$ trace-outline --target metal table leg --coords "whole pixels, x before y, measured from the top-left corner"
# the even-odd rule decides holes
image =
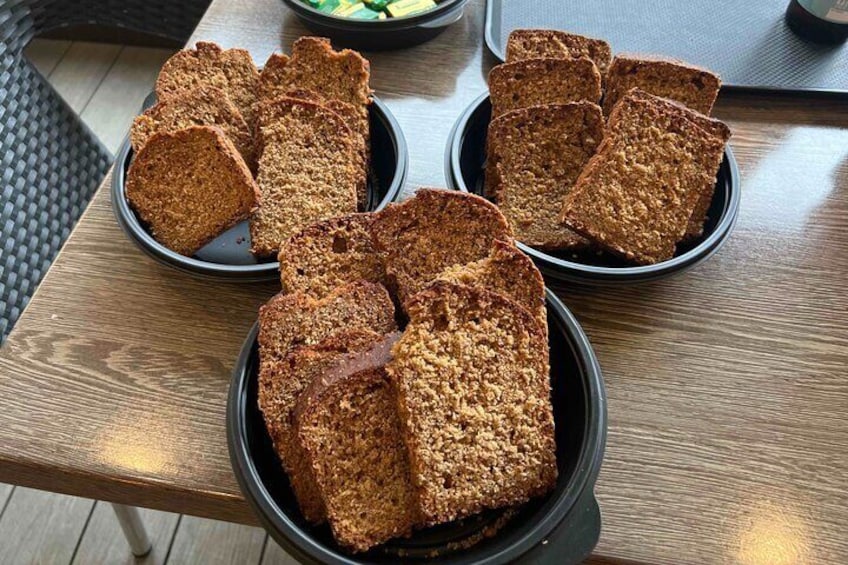
[[[142,557],[150,552],[152,546],[137,508],[115,503],[111,503],[122,530],[130,546],[132,553],[137,557]]]

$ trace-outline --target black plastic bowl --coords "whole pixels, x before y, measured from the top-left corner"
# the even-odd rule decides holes
[[[634,266],[606,253],[563,254],[559,255],[543,252],[518,242],[518,247],[531,257],[551,285],[561,282],[601,285],[630,284],[661,279],[683,272],[704,261],[714,254],[727,240],[736,222],[741,194],[738,165],[728,145],[716,181],[715,192],[702,236],[694,241],[679,245],[676,254],[672,259],[648,266]],[[458,119],[450,135],[446,155],[446,175],[450,188],[482,195],[486,155],[486,142],[488,126],[491,118],[491,107],[488,94],[483,94]]]
[[[468,0],[443,0],[433,10],[398,18],[389,18],[382,20],[361,20],[330,15],[313,8],[301,0],[282,0],[286,5],[293,10],[309,29],[317,34],[331,38],[336,45],[350,48],[366,50],[389,50],[413,46],[430,40],[461,19],[464,7]]]
[[[243,221],[219,236],[201,249],[193,257],[187,257],[170,250],[155,240],[128,202],[125,195],[125,181],[132,157],[132,148],[127,136],[119,151],[112,177],[112,205],[120,227],[143,251],[161,263],[198,276],[240,282],[251,282],[278,279],[279,263],[275,260],[258,261],[250,252],[251,243],[247,221]],[[376,96],[370,108],[372,171],[368,184],[368,210],[380,210],[397,198],[404,183],[408,168],[409,157],[405,140],[399,125],[386,106]],[[145,108],[154,103],[152,94],[145,103]]]
[[[492,511],[461,521],[419,531],[410,538],[394,540],[365,554],[352,555],[345,553],[336,545],[327,526],[313,527],[303,519],[265,428],[257,403],[257,327],[253,327],[245,342],[233,373],[227,408],[227,431],[230,456],[235,475],[247,500],[274,539],[301,562],[339,564],[380,563],[428,563],[436,551],[439,556],[438,562],[457,564],[547,563],[562,565],[580,562],[590,554],[600,535],[600,512],[592,491],[603,459],[607,424],[605,391],[599,365],[586,336],[573,316],[549,290],[547,296],[552,392],[556,429],[557,456],[559,475],[555,491],[518,508],[493,537],[488,537],[467,549],[457,550],[454,544],[480,533],[503,515],[503,511]]]

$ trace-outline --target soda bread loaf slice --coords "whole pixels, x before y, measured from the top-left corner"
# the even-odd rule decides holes
[[[488,79],[493,118],[510,111],[538,105],[587,101],[597,104],[601,98],[601,76],[595,64],[587,57],[572,59],[526,59],[496,66],[491,70]]]
[[[506,50],[506,59],[508,63],[525,59],[540,58],[572,58],[587,57],[595,63],[602,77],[606,74],[612,57],[610,45],[605,41],[555,30],[531,29],[520,29],[511,32],[508,38]]]
[[[174,252],[190,256],[224,231],[250,215],[256,208],[259,196],[257,186],[248,167],[234,145],[219,128],[204,126],[194,126],[172,132],[157,133],[151,136],[132,161],[126,180],[126,197],[150,230],[155,239]]]
[[[677,101],[698,112],[709,115],[720,90],[721,83],[718,76],[708,71],[677,61],[628,55],[616,55],[607,74],[603,105],[605,115],[609,114],[619,99],[626,95],[631,89],[636,88],[653,95]]]
[[[600,108],[588,101],[561,105],[534,106],[507,113],[490,122],[487,141],[486,193],[493,196],[519,241],[542,250],[573,250],[587,246],[586,240],[562,225],[559,218],[564,197],[571,191],[579,174],[602,140],[604,123]]]
[[[340,330],[314,345],[297,347],[269,371],[260,375],[258,397],[260,409],[275,449],[286,471],[304,517],[311,523],[322,523],[325,519],[325,509],[309,464],[297,437],[294,425],[294,412],[299,397],[314,379],[320,378],[346,354],[367,350],[383,339],[382,335],[367,329]]]
[[[160,71],[155,87],[156,96],[160,102],[184,92],[194,90],[202,86],[210,86],[219,88],[224,91],[242,115],[248,124],[253,125],[255,119],[254,106],[257,100],[259,74],[248,51],[236,48],[224,50],[217,44],[210,42],[197,42],[195,48],[180,51],[167,60]]]
[[[390,287],[396,289],[401,303],[425,287],[447,268],[472,262],[487,257],[495,240],[513,242],[512,234],[506,220],[497,207],[479,196],[461,192],[435,189],[419,189],[414,197],[398,204],[393,204],[377,214],[372,230],[375,245],[383,259]]]
[[[683,237],[702,194],[713,187],[729,132],[726,126],[671,101],[635,91],[619,101],[610,116],[604,141],[581,173],[573,189],[564,200],[563,217],[565,224],[607,250],[639,264],[653,264],[673,257],[677,242]],[[697,123],[708,125],[709,131]]]
[[[317,378],[301,396],[296,411],[298,437],[306,453],[326,507],[328,521],[334,536],[339,544],[355,552],[361,552],[392,538],[410,534],[418,517],[410,475],[408,453],[401,437],[396,395],[386,374],[384,367],[391,357],[391,348],[400,334],[392,333],[368,351],[345,356],[336,366]]]
[[[557,478],[556,451],[550,387],[547,340],[535,317],[512,300],[481,288],[437,281],[411,299],[409,309],[410,323],[394,348],[387,370],[397,387],[402,429],[410,455],[412,478],[424,522],[431,525],[454,520],[487,509],[519,504],[553,489]]]
[[[322,299],[315,299],[302,293],[287,294],[281,293],[272,298],[260,308],[258,338],[260,362],[260,379],[287,356],[294,347],[315,344],[341,329],[350,328],[364,328],[383,334],[396,329],[394,306],[388,293],[382,285],[363,281],[358,281],[337,288]]]
[[[215,87],[201,86],[194,90],[186,91],[174,95],[156,104],[134,119],[130,134],[133,150],[136,154],[152,135],[159,132],[170,132],[196,125],[215,126],[221,129],[230,140],[251,168],[255,168],[255,160],[252,130],[223,90]]]
[[[282,243],[305,227],[315,222],[355,212],[357,208],[357,184],[360,179],[359,163],[352,132],[337,114],[320,105],[305,101],[285,98],[263,105],[260,120],[261,154],[259,158],[257,180],[262,198],[259,209],[251,219],[250,229],[253,252],[259,256],[276,255]]]
[[[282,288],[286,292],[302,292],[318,298],[330,293],[337,286],[358,280],[384,283],[385,271],[382,261],[373,244],[371,230],[374,214],[351,214],[312,224],[282,244],[279,255]]]
[[[533,262],[513,244],[502,241],[495,241],[488,257],[474,262],[449,268],[440,275],[438,279],[470,286],[476,286],[502,294],[514,300],[535,316],[541,327],[547,331],[547,320],[545,302],[545,290],[543,277]]]

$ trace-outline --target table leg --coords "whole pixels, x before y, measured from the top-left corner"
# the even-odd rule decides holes
[[[137,557],[141,557],[150,552],[152,546],[137,508],[115,503],[111,503],[121,528],[130,546],[132,553]]]

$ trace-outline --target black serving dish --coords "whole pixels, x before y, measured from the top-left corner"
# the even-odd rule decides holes
[[[112,205],[120,227],[143,251],[161,263],[198,276],[238,282],[251,282],[278,279],[279,263],[275,260],[258,261],[250,251],[251,242],[247,221],[241,222],[206,245],[190,258],[170,250],[155,240],[130,205],[125,196],[125,182],[132,158],[132,149],[128,136],[119,150],[112,178]],[[409,160],[407,147],[401,128],[384,103],[375,97],[370,107],[372,173],[369,177],[367,209],[371,211],[381,210],[398,196],[405,180]],[[145,103],[145,109],[153,104],[152,94]]]
[[[557,456],[559,475],[555,490],[548,495],[531,501],[517,509],[495,534],[466,549],[451,549],[455,543],[470,538],[498,520],[505,511],[492,511],[460,521],[416,532],[411,538],[394,540],[364,554],[348,555],[336,545],[327,526],[315,527],[308,524],[300,514],[287,478],[273,449],[257,404],[257,326],[253,327],[244,344],[232,377],[227,408],[227,432],[231,463],[243,494],[267,530],[280,545],[301,562],[336,564],[421,563],[482,564],[525,563],[566,565],[580,562],[589,556],[600,535],[601,518],[593,489],[603,459],[607,422],[605,392],[599,364],[585,334],[574,317],[549,290],[547,296],[552,393],[556,430]]]
[[[740,177],[738,166],[729,145],[716,179],[715,192],[703,235],[694,241],[678,245],[677,252],[672,259],[648,266],[634,266],[610,254],[594,252],[579,254],[553,254],[540,251],[519,242],[518,246],[534,261],[549,283],[555,286],[561,282],[601,285],[630,284],[657,280],[681,273],[708,259],[726,242],[736,222],[741,196]],[[491,107],[488,94],[484,94],[474,101],[458,119],[450,135],[446,155],[446,176],[452,189],[483,195],[487,131],[491,116]]]
[[[286,5],[297,15],[310,30],[319,35],[329,37],[339,46],[364,50],[389,50],[413,46],[430,40],[461,19],[464,7],[468,0],[445,0],[432,10],[399,18],[389,18],[382,20],[361,20],[330,15],[313,8],[301,0],[282,0]]]

